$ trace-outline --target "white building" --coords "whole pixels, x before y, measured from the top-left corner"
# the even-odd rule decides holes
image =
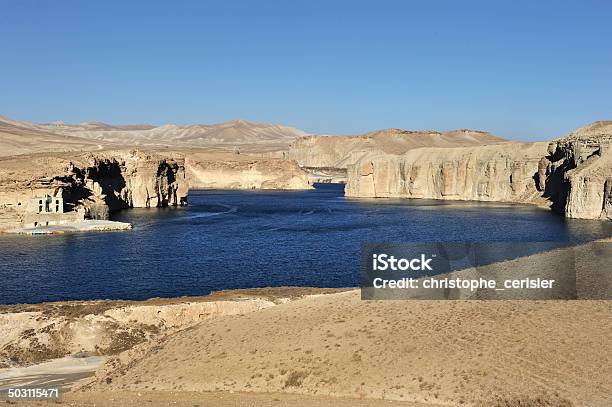
[[[35,197],[30,199],[30,204],[29,204],[27,212],[34,213],[64,213],[63,198],[59,197],[53,197],[47,194],[43,197]]]

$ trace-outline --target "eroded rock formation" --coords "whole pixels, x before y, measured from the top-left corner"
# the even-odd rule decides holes
[[[455,148],[422,148],[411,150],[401,156],[389,155],[380,155],[362,160],[349,168],[345,195],[355,197],[398,197],[465,200],[502,201],[518,201],[531,200],[538,194],[533,177],[537,172],[540,159],[546,152],[547,143],[507,143],[499,145]]]
[[[47,153],[0,159],[0,230],[11,230],[22,227],[52,226],[69,222],[77,222],[85,218],[98,219],[107,219],[111,211],[129,208],[174,206],[187,204],[188,188],[251,189],[308,189],[312,187],[307,174],[293,161],[270,158],[259,158],[251,156],[224,152],[180,151],[111,150],[87,153]],[[38,201],[53,202],[52,211],[38,206]]]
[[[134,207],[154,207],[185,204],[188,190],[184,167],[184,158],[179,154],[162,154],[133,150],[118,150],[95,153],[58,153],[38,154],[4,159],[0,161],[0,231],[25,226],[54,225],[81,220],[86,217],[97,219],[106,219],[110,211]]]
[[[483,146],[452,148],[419,148],[410,150],[401,155],[380,153],[362,158],[348,168],[347,197],[396,197],[514,202],[547,205],[571,218],[602,219],[612,219],[612,153],[610,149],[612,138],[612,122],[596,122],[553,142],[522,143],[510,142]]]
[[[545,174],[546,178],[545,196],[551,200],[554,209],[571,218],[600,219],[612,219],[612,150],[612,121],[606,122],[597,122],[579,129],[565,137],[550,143],[546,160]]]
[[[114,210],[126,208],[176,206],[185,204],[187,195],[188,187],[185,174],[184,159],[182,155],[174,153],[167,155],[139,151],[123,152],[100,155],[92,154],[89,158],[91,164],[83,170],[75,170],[83,180],[87,190],[91,190],[96,197],[102,197],[109,209]]]
[[[294,161],[269,158],[256,158],[249,156],[237,154],[209,153],[194,153],[188,155],[185,163],[188,180],[191,188],[239,189],[279,189],[298,190],[313,188],[307,175]]]

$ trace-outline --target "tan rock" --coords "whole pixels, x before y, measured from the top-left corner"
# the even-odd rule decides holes
[[[196,189],[200,188],[229,189],[276,189],[299,190],[312,188],[308,175],[294,161],[270,158],[260,158],[244,155],[200,152],[189,154],[185,164],[190,187]]]
[[[290,145],[289,158],[297,161],[301,167],[316,168],[340,168],[344,169],[371,154],[382,153],[400,155],[411,149],[423,147],[451,147],[499,143],[505,141],[487,132],[463,129],[446,132],[428,131],[411,131],[399,129],[385,129],[358,136],[303,136],[298,138]]]
[[[572,218],[599,219],[612,219],[612,203],[610,199],[610,189],[612,174],[612,121],[606,122],[597,122],[579,129],[563,138],[551,143],[548,150],[552,161],[550,174],[547,178],[546,196],[553,201],[555,209]]]
[[[538,163],[546,151],[547,143],[501,143],[496,145],[453,148],[421,148],[410,150],[401,156],[382,154],[364,159],[348,169],[348,182],[346,186],[346,195],[354,197],[396,197],[465,200],[508,201],[526,200],[538,193],[532,175],[538,172]]]
[[[348,166],[348,180],[345,191],[348,197],[395,197],[515,202],[547,205],[571,218],[612,219],[612,148],[612,122],[598,122],[571,133],[565,137],[550,143],[543,142],[529,143],[508,142],[482,146],[437,148],[416,148],[399,155],[395,154],[373,153]]]

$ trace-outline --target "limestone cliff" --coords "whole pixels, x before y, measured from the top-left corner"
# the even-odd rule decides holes
[[[129,208],[186,205],[189,188],[250,189],[312,189],[308,176],[294,161],[271,158],[263,158],[225,152],[207,152],[196,150],[175,151],[123,150],[110,150],[91,153],[46,153],[0,158],[0,230],[7,230],[23,227],[51,226],[68,222],[80,221],[84,218],[107,219],[111,211]],[[47,206],[47,201],[54,202],[51,211]]]
[[[135,150],[131,151],[121,151],[102,154],[92,154],[87,157],[89,164],[82,170],[73,168],[73,171],[81,176],[87,189],[92,191],[94,196],[101,197],[111,210],[135,207],[157,207],[183,205],[186,201],[188,187],[185,174],[184,157],[176,154],[165,155]]]
[[[396,197],[465,200],[500,201],[520,201],[533,200],[539,195],[533,177],[537,171],[540,158],[546,153],[547,143],[503,143],[496,145],[454,148],[420,148],[411,150],[400,156],[382,154],[364,159],[349,167],[346,195],[354,197]]]
[[[546,178],[545,196],[553,202],[553,208],[571,218],[600,219],[612,219],[612,152],[610,148],[612,143],[612,121],[607,122],[597,122],[579,129],[565,137],[550,143],[548,150],[549,155],[543,160],[541,172]]]
[[[612,154],[610,147],[612,140],[612,122],[596,122],[553,142],[522,143],[510,142],[483,146],[452,148],[417,148],[400,155],[380,153],[365,157],[348,167],[348,180],[345,195],[353,197],[395,197],[532,203],[548,206],[570,218],[601,219],[612,219]]]
[[[298,190],[313,188],[307,175],[294,161],[269,158],[256,158],[239,154],[205,153],[194,153],[188,155],[185,164],[187,174],[191,188],[238,189],[281,189]]]
[[[49,153],[19,156],[0,160],[0,231],[22,226],[54,225],[81,220],[85,217],[105,219],[110,211],[134,207],[152,207],[185,204],[188,190],[184,167],[184,158],[177,154],[162,154],[133,150],[117,150],[95,153]],[[48,201],[53,202],[52,207],[48,208]]]

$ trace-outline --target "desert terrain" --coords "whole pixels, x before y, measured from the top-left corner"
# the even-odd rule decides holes
[[[140,301],[88,301],[0,306],[0,387],[28,383],[61,383],[70,390],[59,403],[69,405],[138,406],[142,405],[353,406],[608,406],[612,403],[612,303],[604,300],[556,301],[425,301],[363,301],[357,289],[274,288],[219,292],[210,296]],[[105,219],[112,210],[187,204],[189,188],[267,189],[311,189],[312,180],[346,180],[346,194],[353,198],[397,197],[502,201],[547,205],[570,217],[610,220],[610,122],[598,122],[547,143],[508,142],[484,132],[465,130],[450,132],[414,132],[392,129],[354,137],[311,136],[290,127],[238,121],[217,125],[173,126],[82,124],[34,124],[3,119],[0,123],[0,227],[46,229],[38,222],[56,215],[32,213],[30,204],[43,194],[66,207],[61,220]],[[524,259],[525,270],[546,264],[545,257]]]
[[[612,309],[609,301],[362,301],[358,290],[333,293],[302,292],[276,289],[275,296],[261,292],[224,294],[235,298],[210,299],[209,313],[198,317],[203,299],[156,300],[149,305],[117,303],[46,304],[18,309],[4,307],[0,320],[13,320],[27,313],[43,312],[42,320],[65,318],[82,325],[106,318],[111,336],[124,339],[123,347],[98,347],[108,359],[94,376],[80,381],[63,399],[67,405],[136,405],[143,400],[157,406],[176,401],[179,406],[200,401],[212,405],[375,405],[381,400],[392,400],[394,405],[555,406],[608,406],[612,398],[609,337],[612,333]],[[152,333],[134,335],[145,323],[159,328]],[[174,321],[181,319],[183,326],[172,328]],[[45,332],[39,324],[34,337]]]

